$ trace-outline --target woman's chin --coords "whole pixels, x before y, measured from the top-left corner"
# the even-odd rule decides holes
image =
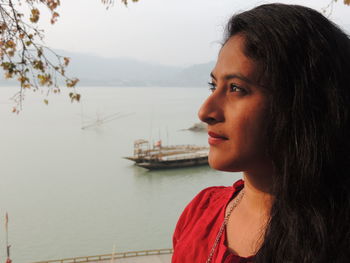
[[[225,160],[225,158],[219,158],[213,154],[209,154],[208,160],[209,166],[213,169],[221,171],[230,172],[241,172],[242,170],[237,163],[232,161],[232,159],[230,160]]]

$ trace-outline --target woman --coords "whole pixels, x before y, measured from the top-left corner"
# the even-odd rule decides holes
[[[232,187],[213,187],[205,189],[194,198],[181,215],[173,237],[174,247],[173,262],[350,262],[350,126],[350,41],[347,35],[322,15],[314,10],[297,5],[267,4],[232,17],[228,24],[224,44],[219,54],[217,63],[211,74],[210,88],[212,93],[199,110],[199,118],[208,124],[210,150],[209,163],[214,169],[234,172],[243,171],[244,181],[237,181]]]

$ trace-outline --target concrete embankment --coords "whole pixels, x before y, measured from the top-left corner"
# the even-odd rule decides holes
[[[157,250],[131,251],[122,253],[108,254],[92,256],[88,256],[72,258],[35,262],[33,263],[88,263],[86,262],[93,263],[170,263],[172,255],[173,249],[159,249]]]
[[[91,263],[171,263],[171,258],[172,254],[168,254],[164,255],[156,255],[140,256],[136,257],[122,258],[114,259],[114,261],[109,260],[99,261],[94,261]]]

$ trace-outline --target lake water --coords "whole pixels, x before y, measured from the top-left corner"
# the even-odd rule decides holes
[[[141,138],[156,142],[160,137],[164,144],[186,144],[207,145],[207,133],[181,131],[197,122],[197,110],[209,93],[208,88],[124,88],[88,87],[78,89],[82,96],[82,103],[70,103],[66,91],[59,95],[50,95],[48,107],[43,103],[44,95],[28,93],[23,105],[24,109],[19,115],[11,113],[12,104],[8,98],[16,92],[16,88],[0,88],[0,161],[0,224],[3,225],[6,210],[9,214],[9,234],[12,258],[15,263],[111,253],[114,245],[117,252],[148,249],[172,248],[171,238],[177,219],[187,203],[203,188],[214,185],[230,185],[240,177],[240,173],[226,173],[215,171],[206,166],[193,168],[159,171],[149,171],[137,167],[121,157],[133,154],[133,141]],[[88,129],[82,130],[82,122],[94,121],[116,113],[125,116],[108,123]],[[6,247],[4,227],[0,228],[0,260],[4,263]]]

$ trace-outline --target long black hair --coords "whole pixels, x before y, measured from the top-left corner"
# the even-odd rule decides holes
[[[341,29],[315,10],[297,5],[267,4],[233,16],[227,25],[225,41],[237,34],[242,34],[246,40],[244,54],[256,62],[261,72],[261,76],[270,98],[270,108],[267,133],[269,138],[268,153],[273,161],[275,172],[272,192],[275,197],[263,242],[255,257],[255,262],[350,262],[350,78],[350,39]]]

